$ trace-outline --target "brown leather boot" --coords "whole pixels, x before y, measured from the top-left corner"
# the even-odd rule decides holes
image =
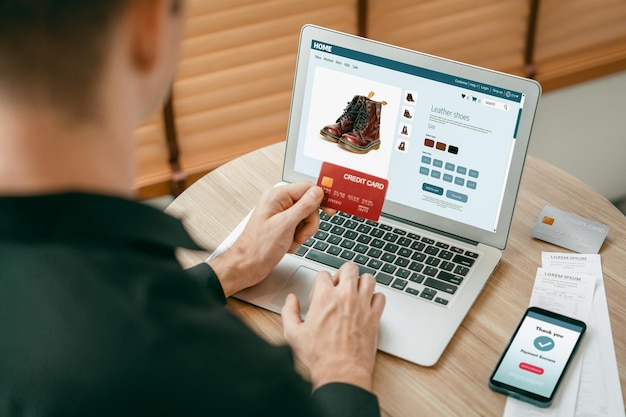
[[[323,138],[333,142],[338,142],[344,133],[352,131],[354,119],[368,98],[364,96],[355,95],[352,100],[348,103],[341,116],[337,119],[336,123],[324,126],[320,131],[320,134]]]
[[[360,111],[355,118],[352,131],[348,133],[344,133],[338,142],[339,145],[348,150],[355,153],[365,154],[372,150],[377,150],[380,146],[380,131],[381,109],[385,102],[378,102],[371,100],[367,100],[364,107],[364,111]]]

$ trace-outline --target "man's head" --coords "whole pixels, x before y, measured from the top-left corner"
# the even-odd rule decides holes
[[[151,19],[155,16],[141,17],[142,8],[148,10],[164,2],[152,0],[0,0],[0,94],[8,95],[12,100],[27,105],[33,102],[51,104],[81,117],[93,113],[96,105],[93,100],[107,64],[106,60],[114,43],[118,41],[114,36],[114,30],[122,20],[134,19],[139,23],[138,27],[153,28],[154,24],[138,21]],[[178,0],[171,0],[166,2],[170,13],[176,15],[180,6]],[[137,48],[141,54],[146,45],[140,45]],[[137,45],[129,45],[129,50]]]

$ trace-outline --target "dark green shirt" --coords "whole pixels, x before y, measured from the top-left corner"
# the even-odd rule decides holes
[[[0,416],[82,416],[314,416],[377,416],[379,412],[375,395],[350,385],[330,383],[311,394],[311,386],[294,371],[292,353],[288,347],[268,345],[228,311],[220,284],[211,268],[205,263],[186,271],[175,260],[174,251],[177,247],[199,249],[178,221],[150,207],[118,198],[79,193],[0,198]]]

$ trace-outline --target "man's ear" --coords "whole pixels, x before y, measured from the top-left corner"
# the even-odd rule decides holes
[[[152,70],[157,62],[159,57],[160,50],[164,27],[164,13],[166,0],[135,0],[130,3],[129,17],[131,25],[131,60],[138,70],[146,72]]]

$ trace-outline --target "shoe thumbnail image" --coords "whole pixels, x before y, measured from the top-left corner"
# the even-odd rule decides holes
[[[407,125],[402,125],[401,129],[400,130],[400,134],[409,137],[411,134],[411,127]]]
[[[402,115],[405,119],[409,119],[409,120],[413,118],[412,110],[409,108],[404,106]]]
[[[320,131],[320,135],[325,139],[336,143],[343,148],[354,153],[365,154],[372,150],[376,150],[380,148],[380,126],[382,106],[388,104],[384,101],[375,101],[371,99],[374,95],[374,92],[370,92],[367,96],[356,95],[348,103],[342,114],[335,123],[324,126]]]
[[[399,139],[398,142],[397,147],[396,145],[397,150],[404,153],[408,151],[408,143],[407,141],[403,139]]]
[[[407,91],[405,97],[405,101],[410,104],[414,104],[416,101],[417,95],[416,93],[411,91]]]

